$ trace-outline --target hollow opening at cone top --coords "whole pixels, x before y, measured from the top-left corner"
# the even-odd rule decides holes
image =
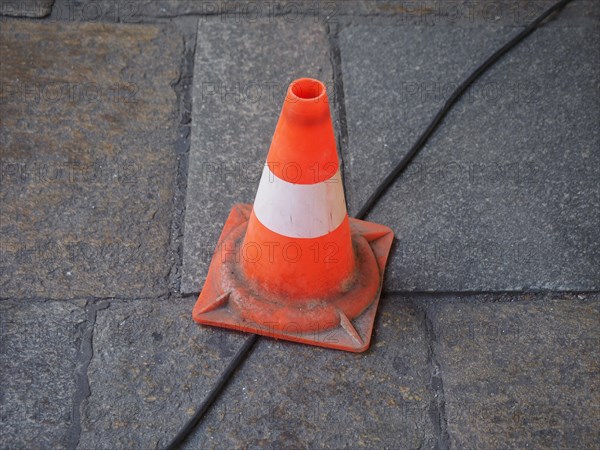
[[[317,101],[323,98],[325,93],[326,89],[323,83],[317,80],[308,78],[301,78],[291,83],[290,87],[290,91],[299,101],[304,100],[313,100]]]

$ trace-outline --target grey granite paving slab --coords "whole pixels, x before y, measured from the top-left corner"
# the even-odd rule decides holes
[[[0,0],[0,15],[5,16],[40,18],[48,16],[51,12],[54,0]]]
[[[435,350],[443,382],[447,427],[451,448],[469,449],[480,448],[596,448],[600,439],[600,330],[600,296],[595,294],[512,302],[510,298],[505,302],[481,304],[440,302],[430,310],[436,337]]]
[[[0,148],[2,177],[0,188],[0,232],[1,238],[0,282],[2,297],[32,298],[145,297],[167,293],[167,278],[171,264],[168,253],[174,178],[177,163],[173,145],[177,137],[177,96],[172,86],[178,79],[183,49],[182,37],[172,28],[144,25],[123,25],[88,23],[38,23],[8,19],[2,22],[0,45],[3,60],[0,68],[1,98]]]
[[[189,163],[185,222],[182,291],[186,293],[199,292],[224,222],[234,203],[252,203],[286,91],[290,82],[299,77],[315,77],[332,87],[332,68],[329,58],[328,39],[323,25],[309,21],[291,24],[284,21],[259,21],[243,26],[215,20],[199,22],[194,79],[192,123],[193,127]],[[333,102],[332,88],[329,101]]]
[[[425,148],[372,212],[368,219],[392,227],[397,239],[387,271],[385,289],[406,291],[547,290],[592,290],[600,288],[600,129],[600,99],[599,90],[600,44],[598,22],[576,21],[565,27],[559,20],[540,29],[487,73],[456,106]],[[358,26],[342,29],[340,42],[349,145],[344,154],[349,207],[354,214],[395,163],[406,153],[450,94],[471,70],[518,31],[512,28],[429,26],[384,27]]]
[[[361,355],[262,338],[246,362],[188,442],[187,448],[292,448],[296,449],[339,448],[374,448],[391,449],[434,448],[437,441],[435,403],[430,386],[431,381],[428,337],[422,314],[398,298],[383,297],[378,315],[375,335],[370,350]]]
[[[270,20],[277,18],[288,23],[294,23],[307,19],[332,24],[346,22],[358,17],[368,20],[391,19],[398,25],[407,24],[434,25],[444,23],[452,25],[467,26],[474,24],[489,24],[522,25],[529,23],[549,7],[555,4],[557,0],[404,0],[338,0],[334,1],[286,0],[140,0],[133,1],[125,0],[56,0],[51,16],[51,20],[100,21],[130,23],[145,22],[161,18],[169,18],[186,15],[195,15],[201,17],[221,16],[219,20],[241,25],[254,22],[258,19]],[[563,13],[568,17],[600,17],[600,8],[596,0],[577,0],[577,6],[568,6]]]
[[[153,303],[145,300],[112,303],[108,309],[98,311],[93,339],[93,357],[87,370],[91,394],[81,405],[82,431],[78,449],[141,449],[164,448],[194,413],[216,379],[240,346],[245,336],[238,333],[210,327],[200,327],[191,320],[192,299],[175,299]]]
[[[73,423],[73,399],[76,389],[75,371],[78,365],[77,357],[81,342],[80,330],[87,320],[83,303],[43,301],[36,302],[4,301],[0,303],[0,448],[49,448],[64,449],[69,448]]]

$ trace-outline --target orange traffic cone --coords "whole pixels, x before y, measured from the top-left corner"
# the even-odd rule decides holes
[[[337,349],[360,352],[368,348],[382,284],[383,275],[394,233],[384,226],[349,218],[347,213],[334,136],[325,86],[319,81],[305,78],[294,81],[289,87],[253,205],[235,205],[227,219],[209,269],[205,284],[193,311],[194,320],[200,323],[241,330],[283,339]]]

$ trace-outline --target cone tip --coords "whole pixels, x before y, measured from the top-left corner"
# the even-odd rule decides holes
[[[329,104],[326,87],[321,81],[310,78],[301,78],[295,80],[289,85],[283,110],[290,118],[296,117],[311,120],[321,120],[326,118],[330,120],[329,108]]]
[[[293,100],[301,102],[312,101],[318,102],[326,99],[326,87],[322,82],[316,79],[308,78],[299,78],[290,83],[288,90],[288,97]]]

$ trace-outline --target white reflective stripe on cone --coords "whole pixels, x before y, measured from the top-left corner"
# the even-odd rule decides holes
[[[290,183],[279,178],[265,164],[254,204],[254,212],[259,221],[270,230],[287,237],[308,238],[315,238],[326,235],[336,229],[343,221],[347,214],[342,182],[339,169],[331,178],[323,182],[312,184],[298,184]]]

